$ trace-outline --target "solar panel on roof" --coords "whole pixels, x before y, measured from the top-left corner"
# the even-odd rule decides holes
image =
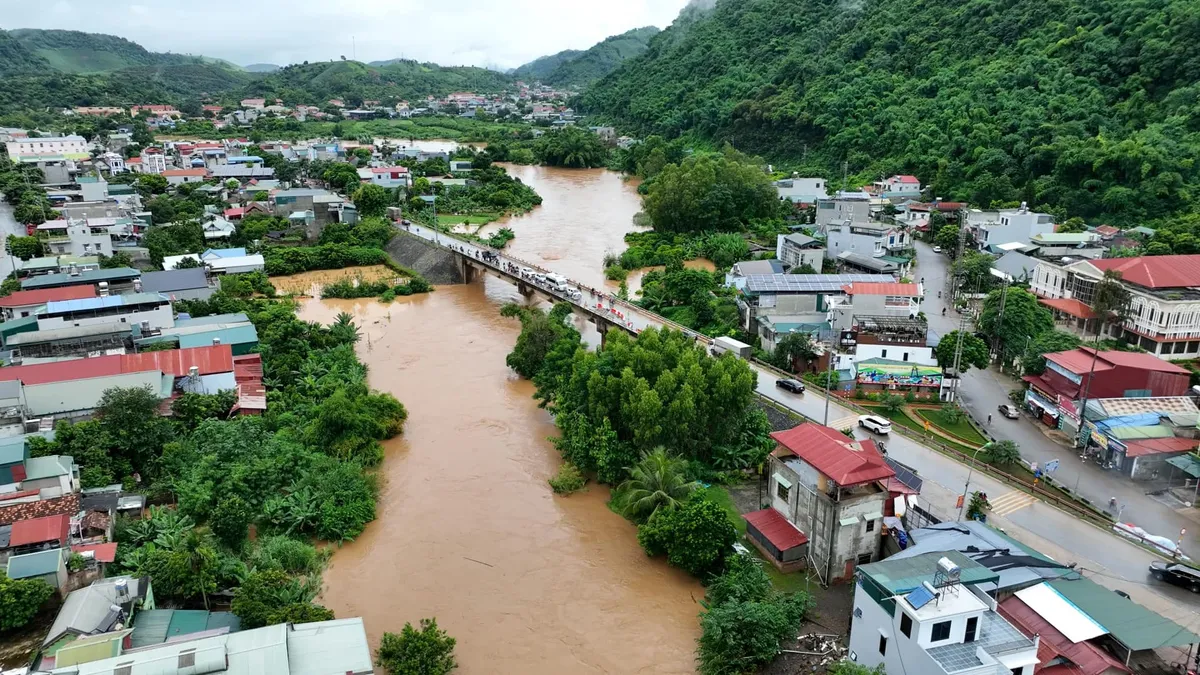
[[[934,594],[924,586],[919,586],[905,596],[906,601],[915,609],[920,609],[934,599]]]

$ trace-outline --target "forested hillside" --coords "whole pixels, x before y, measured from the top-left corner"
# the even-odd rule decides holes
[[[841,174],[843,160],[859,178],[910,172],[932,185],[936,195],[985,205],[1023,200],[1087,217],[1125,224],[1193,208],[1200,149],[1200,14],[1191,0],[925,0],[870,0],[860,3],[813,0],[718,0],[714,10],[693,14],[653,39],[645,55],[631,60],[583,94],[583,108],[611,119],[636,134],[694,135],[832,176]]]
[[[308,103],[318,104],[335,97],[353,101],[368,99],[380,100],[391,97],[414,99],[432,95],[438,96],[457,91],[498,92],[510,83],[509,76],[483,68],[469,67],[447,67],[407,60],[397,60],[385,66],[374,67],[355,61],[340,61],[298,64],[290,65],[253,81],[244,91],[248,95],[282,98],[286,104]]]
[[[0,29],[0,76],[7,76],[18,74],[43,71],[49,68],[49,64],[43,59],[34,54],[7,32]]]
[[[10,31],[10,35],[33,54],[42,58],[55,70],[66,73],[91,73],[108,72],[134,67],[199,64],[206,63],[240,71],[240,68],[226,62],[187,55],[150,52],[137,43],[112,35],[65,30],[17,29]]]
[[[514,78],[529,80],[545,81],[558,67],[584,53],[580,50],[565,50],[554,54],[538,58],[517,68],[510,73]]]
[[[658,28],[650,26],[631,30],[619,35],[609,37],[585,51],[568,50],[538,59],[517,69],[512,73],[514,77],[541,81],[554,86],[585,86],[613,71],[626,60],[644,53],[651,38],[659,32]]]

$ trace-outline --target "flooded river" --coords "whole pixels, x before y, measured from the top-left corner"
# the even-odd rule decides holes
[[[342,310],[354,315],[364,334],[358,352],[369,367],[372,387],[394,393],[409,409],[404,435],[386,444],[378,517],[357,540],[337,550],[326,573],[322,601],[340,616],[363,615],[374,646],[384,631],[398,632],[405,622],[432,616],[458,640],[457,655],[463,675],[502,673],[691,673],[703,588],[686,574],[645,556],[636,542],[635,528],[607,508],[608,489],[594,485],[572,497],[555,497],[546,483],[561,460],[547,438],[557,433],[550,418],[532,399],[533,386],[510,371],[504,361],[519,332],[518,322],[498,316],[503,303],[521,300],[514,287],[492,276],[468,286],[440,286],[434,293],[403,298],[385,306],[376,300],[303,300],[301,317],[328,323]],[[635,189],[612,172],[513,167],[514,174],[536,186],[546,205],[509,223],[518,235],[511,245],[515,254],[590,284],[602,284],[601,258],[606,250],[619,251],[639,204]],[[303,279],[288,285],[304,288]]]

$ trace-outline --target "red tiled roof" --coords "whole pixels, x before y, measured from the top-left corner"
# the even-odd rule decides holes
[[[814,423],[804,423],[790,430],[775,432],[770,435],[780,444],[841,486],[850,486],[882,480],[894,476],[894,471],[886,465],[873,442],[853,441],[837,430]]]
[[[64,514],[76,514],[79,510],[80,503],[78,494],[71,494],[63,497],[0,507],[0,525],[10,524],[20,520],[27,520],[51,515]]]
[[[225,210],[223,215],[227,218],[233,218],[242,217],[245,213],[246,207],[232,207]]]
[[[0,368],[0,381],[18,380],[27,385],[31,385],[78,380],[155,370],[178,377],[187,376],[190,366],[198,366],[201,375],[234,371],[231,345],[213,345],[203,347],[132,354],[105,356],[48,363]]]
[[[792,524],[780,513],[771,507],[762,510],[745,514],[742,517],[778,549],[784,551],[805,544],[808,540],[807,536]]]
[[[1102,236],[1111,236],[1117,234],[1122,230],[1114,226],[1108,225],[1103,225],[1096,228],[1094,231]]]
[[[924,211],[931,211],[935,209],[939,211],[956,211],[966,207],[968,203],[960,202],[950,202],[940,201],[942,202],[918,203],[909,205],[909,210],[921,212]]]
[[[1073,642],[1016,596],[1012,596],[998,604],[997,611],[1028,637],[1040,636],[1037,654],[1040,666],[1044,666],[1051,661],[1060,658],[1068,660],[1077,667],[1059,671],[1063,666],[1056,665],[1046,669],[1034,669],[1041,675],[1057,672],[1075,675],[1100,675],[1112,667],[1126,673],[1132,671],[1099,647],[1087,641]]]
[[[203,176],[207,175],[207,169],[198,168],[196,169],[175,169],[165,171],[161,174],[165,177],[176,176]]]
[[[10,547],[56,541],[64,545],[68,542],[70,515],[63,513],[33,519],[19,520],[13,523],[10,538]]]
[[[1194,451],[1200,443],[1195,439],[1172,437],[1170,438],[1160,438],[1137,440],[1127,440],[1122,442],[1126,447],[1126,457],[1137,457],[1156,454],[1162,454]]]
[[[59,288],[16,291],[9,295],[0,299],[0,307],[10,308],[43,304],[48,302],[90,298],[98,296],[94,285],[78,285]]]
[[[1147,353],[1118,351],[1114,350],[1097,352],[1092,348],[1081,347],[1073,350],[1046,354],[1047,359],[1074,373],[1081,374],[1091,372],[1093,359],[1095,358],[1095,372],[1098,374],[1118,366],[1141,370],[1148,370],[1186,375],[1190,373],[1186,369]]]
[[[911,283],[885,283],[863,282],[855,282],[842,287],[843,291],[851,295],[881,295],[914,297],[919,296],[919,288],[917,284]]]
[[[1055,299],[1045,298],[1039,298],[1039,302],[1044,305],[1076,317],[1087,319],[1095,318],[1097,315],[1090,307],[1078,299],[1068,298],[1059,298]]]
[[[1122,280],[1148,288],[1172,288],[1200,286],[1200,255],[1168,255],[1164,256],[1145,256],[1130,258],[1120,258],[1091,260],[1087,262],[1101,271],[1114,270],[1120,273]]]
[[[115,542],[85,545],[79,545],[71,546],[72,552],[81,554],[91,550],[96,561],[104,563],[110,563],[115,561],[115,557],[117,546]]]

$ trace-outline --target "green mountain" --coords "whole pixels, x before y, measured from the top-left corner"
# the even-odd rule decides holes
[[[43,72],[49,69],[49,63],[43,58],[35,54],[5,31],[0,30],[0,76],[8,76],[36,72]]]
[[[864,0],[718,0],[712,10],[692,12],[651,42],[649,49],[587,90],[580,106],[638,134],[684,135],[734,146],[808,170],[840,175],[843,161],[862,179],[895,173],[914,173],[939,196],[984,205],[1025,201],[1082,217],[1127,224],[1194,208],[1200,185],[1200,97],[1200,16],[1191,0]]]
[[[29,51],[45,60],[51,68],[60,72],[81,74],[110,72],[135,67],[175,65],[198,63],[206,63],[240,71],[240,67],[222,60],[175,54],[153,53],[132,41],[112,35],[63,30],[17,29],[8,33]]]
[[[557,86],[585,86],[615,70],[625,61],[645,52],[652,37],[659,33],[659,28],[648,26],[631,30],[619,35],[609,37],[584,51],[569,50],[537,59],[514,70],[512,76],[519,78],[538,80],[546,84]]]
[[[519,79],[544,81],[562,64],[583,54],[583,50],[565,50],[554,54],[541,57],[512,70],[510,74]]]
[[[290,65],[252,81],[243,89],[246,95],[281,98],[288,104],[306,103],[318,105],[332,98],[339,98],[352,102],[364,100],[415,99],[431,95],[440,96],[457,91],[492,92],[502,90],[512,82],[509,76],[488,69],[472,67],[447,67],[408,60],[395,60],[381,66],[374,66],[355,61],[336,61]]]
[[[274,64],[262,63],[256,63],[254,64],[250,64],[243,67],[245,71],[255,73],[265,73],[274,72],[280,69],[280,66]]]

